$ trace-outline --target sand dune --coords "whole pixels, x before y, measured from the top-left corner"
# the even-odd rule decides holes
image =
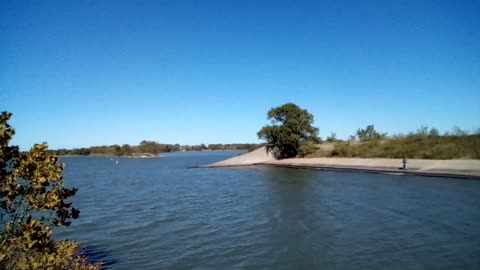
[[[267,152],[265,147],[258,148],[259,149],[222,161],[209,165],[204,167],[219,167],[240,166],[245,166],[272,161],[276,159],[272,155]]]

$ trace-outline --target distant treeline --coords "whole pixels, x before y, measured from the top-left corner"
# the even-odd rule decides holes
[[[389,136],[385,133],[380,133],[375,130],[373,125],[369,125],[366,129],[359,129],[356,134],[351,136],[349,140],[344,141],[336,139],[334,134],[326,139],[334,144],[332,149],[325,151],[321,147],[310,157],[350,157],[373,158],[403,158],[401,157],[424,159],[480,159],[480,129],[472,134],[457,127],[454,128],[452,132],[446,132],[441,136],[436,128],[429,129],[426,127],[422,127],[415,132],[411,132],[405,135],[400,134]]]
[[[197,145],[163,144],[156,142],[143,140],[139,145],[133,146],[128,144],[103,146],[94,146],[86,148],[48,150],[49,154],[60,155],[95,155],[118,156],[133,156],[145,154],[151,154],[155,155],[166,152],[189,151],[225,150],[244,150],[251,151],[261,146],[260,144],[213,144],[207,145],[203,144]]]

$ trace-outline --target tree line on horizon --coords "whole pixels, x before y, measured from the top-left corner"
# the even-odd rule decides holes
[[[217,150],[244,150],[251,151],[261,146],[261,144],[247,143],[217,144],[186,145],[174,144],[164,144],[154,141],[143,140],[139,144],[134,146],[127,144],[120,145],[116,144],[112,145],[97,146],[93,146],[86,148],[62,149],[52,150],[46,150],[50,154],[62,156],[63,155],[97,155],[120,156],[131,156],[145,154],[157,155],[161,153],[184,151],[194,151]]]

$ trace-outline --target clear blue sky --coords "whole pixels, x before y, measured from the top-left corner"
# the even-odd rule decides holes
[[[441,131],[451,130],[454,125],[470,130],[480,128],[480,1],[230,1],[226,0],[214,1],[0,1],[0,110],[8,110],[14,114],[11,122],[18,132],[13,142],[25,150],[34,143],[47,141],[52,149],[129,143],[136,144],[143,139],[179,144],[258,142],[256,133],[266,122],[266,113],[270,108],[292,101],[311,112],[323,138],[333,132],[345,139],[359,128],[373,123],[379,131],[394,133],[414,131],[422,125],[434,126]]]

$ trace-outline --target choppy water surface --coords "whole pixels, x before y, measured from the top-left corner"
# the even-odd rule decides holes
[[[238,152],[210,152],[206,153],[175,153],[159,159],[118,159],[118,164],[109,158],[95,157],[72,157],[63,159],[67,166],[64,173],[67,185],[81,188],[73,201],[81,211],[81,216],[71,227],[60,232],[60,238],[74,238],[85,244],[91,257],[106,261],[108,269],[425,269],[480,269],[480,181],[453,179],[289,169],[266,167],[252,167],[205,169],[191,169],[187,167],[214,162],[238,154]]]

